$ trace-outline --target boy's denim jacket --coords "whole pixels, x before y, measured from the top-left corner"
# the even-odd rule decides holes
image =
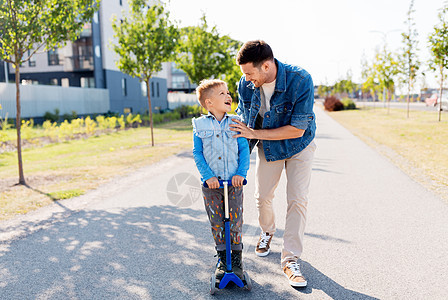
[[[263,140],[263,148],[265,155],[267,161],[274,161],[288,158],[300,152],[308,146],[314,138],[316,129],[315,116],[313,111],[314,97],[314,88],[312,79],[309,73],[298,67],[290,65],[284,64],[275,59],[275,62],[278,68],[274,93],[271,98],[270,103],[270,111],[265,113],[262,124],[262,129],[268,129],[281,127],[287,125],[291,125],[297,128],[305,130],[303,136],[299,138],[280,140]],[[244,74],[240,80],[238,89],[239,101],[237,112],[242,118],[243,122],[251,128],[255,128],[255,123],[260,107],[260,88],[256,88],[252,82],[245,80]]]
[[[232,119],[240,120],[239,116],[231,116],[226,114],[219,123],[214,116],[210,113],[197,118],[192,118],[194,143],[193,154],[196,165],[202,177],[203,182],[213,177],[217,177],[220,180],[231,180],[234,175],[239,175],[246,178],[250,162],[250,153],[247,138],[236,138],[232,137],[238,132],[231,131],[229,125],[233,123]]]

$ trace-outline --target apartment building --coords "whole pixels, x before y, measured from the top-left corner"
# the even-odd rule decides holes
[[[30,84],[52,85],[66,87],[95,88],[109,89],[110,98],[110,111],[120,113],[135,113],[148,111],[148,107],[146,85],[138,80],[119,71],[115,64],[118,57],[110,47],[110,43],[114,41],[111,18],[114,13],[120,21],[123,10],[128,11],[128,3],[124,0],[102,0],[99,11],[95,13],[91,23],[85,25],[80,37],[75,42],[69,42],[63,47],[34,55],[32,59],[21,66],[21,84]],[[167,108],[167,79],[156,75],[150,82],[152,107],[155,111]],[[5,68],[2,64],[0,71],[0,80],[8,78],[10,82],[15,80],[14,68],[10,65]],[[6,69],[9,74],[4,74]]]

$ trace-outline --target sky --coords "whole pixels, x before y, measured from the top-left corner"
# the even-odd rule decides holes
[[[234,39],[244,42],[249,40],[262,39],[270,45],[276,58],[283,62],[300,66],[311,74],[315,84],[334,84],[336,81],[347,77],[347,72],[351,72],[354,82],[361,82],[361,60],[364,54],[368,62],[373,60],[375,49],[381,47],[386,40],[389,49],[394,51],[403,45],[401,34],[406,28],[405,23],[411,0],[278,0],[274,1],[262,0],[228,0],[224,1],[206,0],[171,0],[167,5],[172,19],[179,22],[179,27],[199,25],[201,16],[205,12],[209,24],[216,27],[220,34],[225,34]],[[430,56],[428,45],[428,36],[438,22],[438,13],[444,2],[443,0],[414,0],[414,19],[419,36],[418,55],[424,69]],[[427,72],[426,82],[429,87],[438,87],[438,81],[431,72]],[[421,79],[417,85],[422,85]]]

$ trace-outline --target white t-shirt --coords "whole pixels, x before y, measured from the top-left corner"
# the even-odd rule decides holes
[[[270,100],[274,92],[275,88],[276,80],[272,82],[263,84],[260,89],[261,103],[259,114],[263,117],[266,112],[270,111]]]

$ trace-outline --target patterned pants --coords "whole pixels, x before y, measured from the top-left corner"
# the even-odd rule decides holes
[[[205,207],[211,226],[212,232],[215,242],[217,251],[225,251],[225,234],[224,219],[225,215],[224,208],[224,188],[216,189],[211,189],[202,187]],[[243,187],[237,187],[229,186],[228,190],[229,194],[228,200],[229,204],[230,228],[231,250],[243,250],[242,237],[243,211]]]

